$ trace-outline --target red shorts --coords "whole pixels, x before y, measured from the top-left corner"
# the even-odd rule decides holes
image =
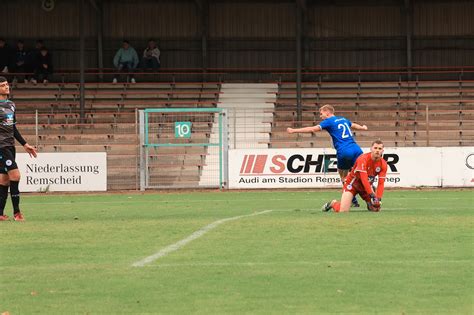
[[[362,199],[370,203],[371,201],[369,194],[367,194],[364,188],[362,183],[358,180],[357,180],[352,183],[345,183],[343,187],[343,192],[349,192],[353,194],[355,197],[358,193]]]

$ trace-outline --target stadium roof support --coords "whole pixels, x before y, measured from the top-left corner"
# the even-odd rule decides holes
[[[80,57],[79,55],[80,63],[80,117],[81,123],[84,123],[85,117],[85,91],[84,87],[85,83],[85,32],[84,28],[85,28],[84,22],[85,12],[85,8],[84,0],[79,0],[79,21],[80,43]]]
[[[200,18],[200,24],[201,46],[201,54],[202,62],[201,64],[203,73],[208,69],[207,45],[209,17],[209,4],[208,0],[195,0]]]
[[[306,6],[305,0],[296,0],[296,77],[297,99],[297,121],[299,125],[302,118],[302,58],[302,48],[303,26],[303,12]]]
[[[85,0],[78,0],[79,12],[79,33],[80,37],[79,46],[79,57],[80,63],[79,67],[80,73],[80,85],[79,87],[80,91],[79,95],[80,115],[80,120],[83,124],[85,120],[85,25],[84,21],[85,17]],[[96,17],[97,29],[97,60],[99,69],[103,69],[103,27],[102,29],[103,21],[103,4],[102,0],[88,0],[97,13]],[[102,80],[102,76],[100,73],[99,76]]]
[[[90,0],[90,2],[96,11],[96,16],[97,38],[97,62],[99,70],[104,68],[103,59],[103,0]],[[103,77],[102,74],[100,72],[99,77],[102,81]]]
[[[404,3],[404,7],[403,14],[405,18],[406,36],[406,64],[408,76],[408,79],[411,79],[411,70],[413,65],[412,60],[412,45],[413,23],[413,8],[412,1],[410,0],[405,0]]]

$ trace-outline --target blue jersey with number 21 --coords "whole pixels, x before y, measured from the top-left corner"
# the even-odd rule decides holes
[[[349,147],[354,145],[358,147],[357,143],[354,141],[351,129],[352,122],[347,119],[343,117],[337,116],[332,116],[322,121],[319,125],[322,129],[326,130],[330,135],[332,139],[335,150],[339,152]]]

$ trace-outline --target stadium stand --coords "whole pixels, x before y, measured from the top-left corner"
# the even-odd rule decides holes
[[[328,102],[336,107],[337,113],[348,118],[352,121],[368,125],[369,131],[357,134],[358,142],[365,147],[375,138],[381,138],[391,146],[459,146],[472,145],[474,141],[474,125],[471,118],[474,113],[474,81],[418,81],[416,82],[326,82],[304,83],[302,91],[302,125],[315,125],[320,121],[318,107]],[[330,139],[320,134],[286,134],[286,127],[297,126],[296,95],[295,83],[289,82],[280,84],[273,116],[271,139],[268,143],[268,147],[330,147]]]
[[[87,83],[85,90],[86,108],[85,119],[81,120],[79,109],[79,83],[68,83],[41,85],[27,85],[19,84],[12,89],[11,98],[17,105],[17,119],[21,125],[21,130],[31,143],[36,144],[40,152],[108,152],[108,189],[137,189],[138,180],[130,181],[130,178],[138,178],[137,166],[139,157],[137,109],[148,108],[205,107],[216,107],[221,89],[219,83],[191,82],[189,83],[143,83],[133,84]],[[163,185],[175,183],[182,180],[197,182],[204,163],[206,152],[195,148],[160,148],[154,155],[149,167],[157,170],[153,179]],[[194,125],[196,133],[201,133],[204,141],[208,141],[212,126],[212,121],[208,124]],[[156,136],[158,141],[164,141],[173,131],[173,127],[170,125],[161,127],[162,134]],[[172,166],[180,171],[170,172],[171,168],[162,166],[170,155],[173,160]]]
[[[357,141],[365,147],[375,138],[382,138],[388,146],[465,146],[474,144],[474,80],[357,81],[322,81],[304,82],[302,88],[302,120],[297,122],[296,95],[296,83],[291,81],[260,85],[261,89],[255,94],[257,84],[222,84],[218,82],[162,82],[129,84],[85,83],[85,117],[81,120],[79,108],[79,83],[58,83],[31,85],[17,84],[12,90],[11,98],[17,103],[17,117],[22,131],[31,143],[36,144],[41,152],[108,152],[108,189],[138,189],[139,177],[137,166],[139,162],[138,119],[138,109],[149,108],[207,108],[220,107],[229,109],[229,143],[231,148],[256,148],[331,147],[330,138],[323,134],[286,134],[286,127],[315,125],[320,121],[318,107],[329,102],[335,106],[337,113],[352,120],[369,126],[369,131],[356,132]],[[149,168],[153,170],[153,182],[161,186],[186,185],[205,185],[207,174],[213,172],[211,165],[215,165],[216,153],[201,146],[185,148],[156,148],[149,161]],[[208,118],[193,123],[194,138],[206,143],[216,136],[215,114],[207,114]],[[165,143],[174,135],[171,122],[160,126],[160,134],[154,135],[154,141]]]

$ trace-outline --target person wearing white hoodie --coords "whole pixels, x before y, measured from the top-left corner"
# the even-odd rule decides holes
[[[150,39],[146,48],[143,53],[143,55],[141,61],[141,66],[144,70],[149,69],[154,70],[158,70],[160,67],[160,51],[157,46],[155,41],[152,39]]]

